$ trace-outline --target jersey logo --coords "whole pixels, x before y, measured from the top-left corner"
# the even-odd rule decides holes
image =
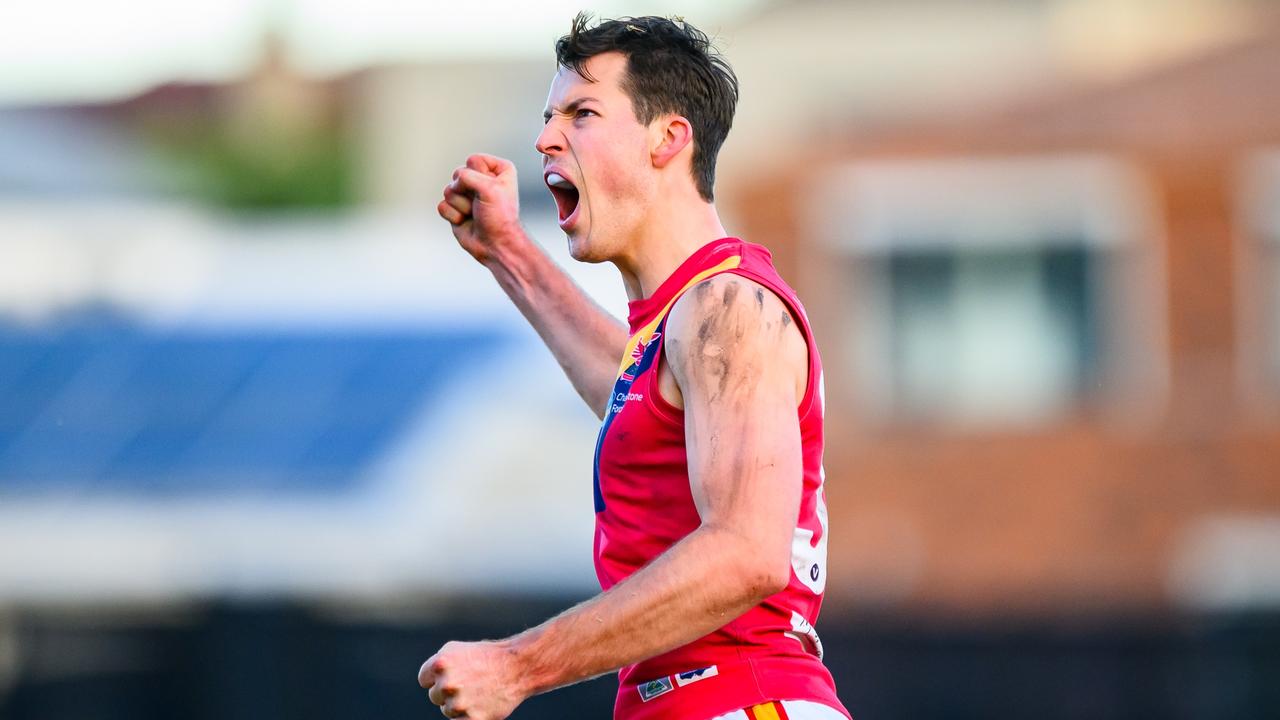
[[[625,371],[619,376],[623,381],[630,382],[634,381],[636,375],[648,366],[644,363],[646,351],[661,338],[662,332],[659,330],[653,333],[652,336],[647,339],[638,338],[635,345],[630,354],[635,369],[634,373]]]
[[[674,688],[671,677],[669,676],[649,681],[638,686],[638,690],[643,702],[647,702],[655,698],[672,691]]]
[[[708,667],[676,674],[675,677],[675,684],[681,687],[696,682],[717,676],[718,674],[718,666],[713,665]]]
[[[655,331],[649,339],[639,339],[636,346],[632,351],[631,356],[633,361],[638,365],[640,364],[648,347],[653,343],[660,339],[662,335],[662,331]]]

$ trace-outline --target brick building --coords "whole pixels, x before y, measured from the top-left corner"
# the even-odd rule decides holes
[[[953,114],[950,119],[818,143],[786,171],[751,184],[735,207],[747,235],[779,244],[780,263],[803,289],[823,344],[827,369],[829,503],[833,517],[831,604],[978,614],[1023,614],[1275,607],[1280,599],[1280,266],[1280,29],[1247,42],[1107,87],[1058,88],[998,113]]]

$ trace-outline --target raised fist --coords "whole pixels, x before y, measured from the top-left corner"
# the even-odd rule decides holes
[[[452,181],[443,189],[443,198],[437,206],[438,213],[451,224],[453,232],[460,245],[480,262],[487,262],[504,243],[513,242],[524,236],[520,229],[516,170],[513,164],[506,159],[484,154],[475,154],[468,157],[465,164],[454,171]]]

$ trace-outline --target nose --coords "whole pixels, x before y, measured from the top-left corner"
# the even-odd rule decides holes
[[[563,134],[557,127],[554,118],[545,124],[535,143],[536,151],[549,157],[564,151]]]

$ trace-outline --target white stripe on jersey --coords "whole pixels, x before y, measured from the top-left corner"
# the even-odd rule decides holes
[[[782,704],[790,720],[848,720],[845,715],[831,707],[815,702],[804,700],[783,700]],[[737,710],[717,717],[712,720],[753,720],[746,710]]]

